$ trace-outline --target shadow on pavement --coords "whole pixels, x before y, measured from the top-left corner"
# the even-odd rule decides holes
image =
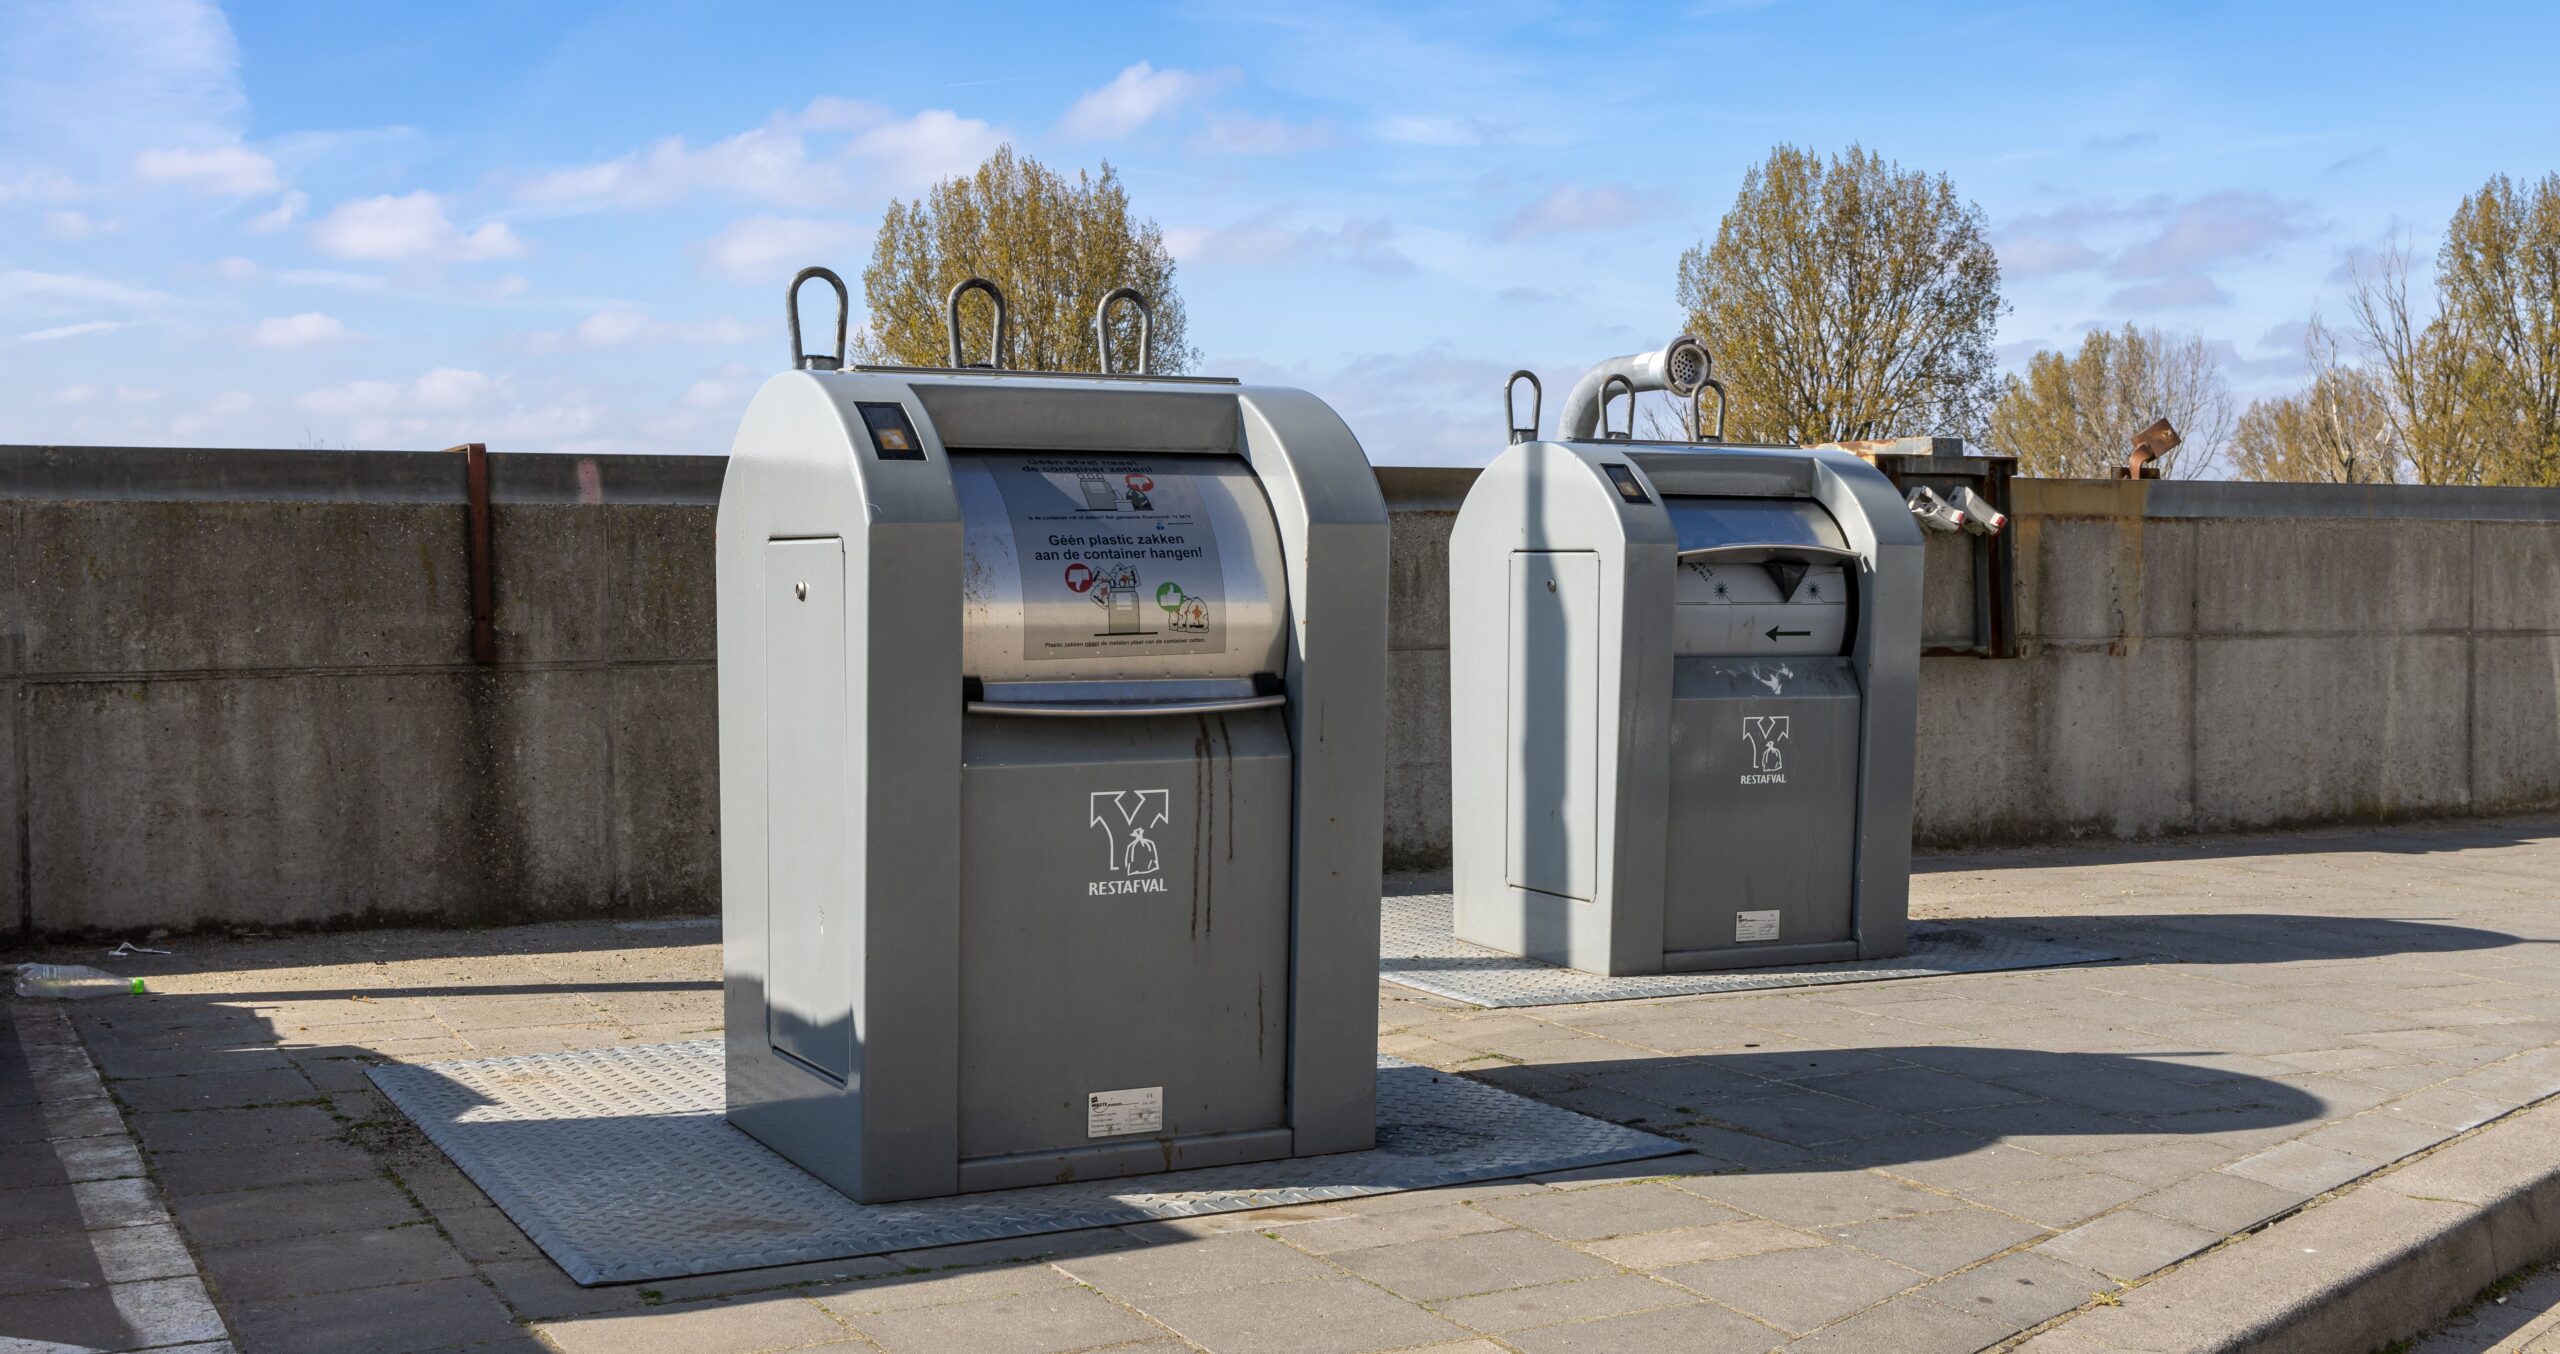
[[[2078,841],[1979,849],[1925,847],[1915,852],[1912,866],[1916,874],[2350,854],[2417,856],[2543,843],[2560,836],[2560,817],[2539,814],[2501,819],[2470,819],[2356,826],[2325,825],[2289,831],[2207,834],[2101,845]]]
[[[2319,1097],[2273,1080],[2175,1061],[2186,1054],[2136,1055],[1948,1045],[1723,1053],[1617,1061],[1522,1065],[1472,1073],[1479,1080],[1614,1122],[1689,1140],[1703,1151],[1751,1168],[1852,1169],[1943,1160],[2011,1139],[2091,1139],[2056,1151],[2100,1151],[2099,1139],[2123,1138],[2125,1147],[2156,1137],[2278,1128],[2313,1120],[2326,1109]]]
[[[2553,942],[2429,918],[2352,917],[2294,913],[2200,912],[2012,916],[1963,920],[1967,926],[2014,927],[2097,948],[2106,948],[2136,958],[2206,964],[2284,963],[2318,959],[2353,959],[2417,953],[2449,953]]]

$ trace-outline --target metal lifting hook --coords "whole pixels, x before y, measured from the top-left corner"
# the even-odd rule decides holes
[[[1729,407],[1729,394],[1723,383],[1711,376],[1702,377],[1699,387],[1691,396],[1689,414],[1691,440],[1695,442],[1724,442],[1726,418]],[[1713,434],[1703,433],[1702,408],[1703,394],[1709,389],[1713,389],[1719,399]]]
[[[1600,436],[1604,440],[1632,441],[1636,412],[1636,389],[1633,381],[1623,374],[1611,373],[1604,380],[1601,386],[1598,404],[1600,419]],[[1607,427],[1606,414],[1613,390],[1625,390],[1628,404],[1628,427],[1622,431],[1612,431]]]
[[[1535,440],[1542,418],[1543,391],[1541,382],[1533,371],[1522,369],[1512,373],[1504,382],[1504,397],[1506,424],[1509,442],[1514,444]],[[1533,395],[1532,416],[1527,425],[1521,425],[1516,418],[1514,399],[1517,384],[1525,378],[1531,386]]]
[[[800,270],[792,280],[786,293],[786,308],[794,369],[827,371],[842,370],[846,362],[849,313],[849,295],[846,285],[837,274],[827,268],[814,266]],[[797,298],[802,285],[813,279],[822,279],[833,288],[838,302],[835,331],[835,350],[832,356],[808,353],[803,348],[801,324]]]
[[[1106,375],[1114,374],[1108,315],[1115,301],[1126,300],[1138,309],[1138,360],[1135,375],[1151,375],[1151,346],[1152,312],[1150,303],[1144,294],[1134,287],[1124,285],[1113,289],[1104,295],[1097,307],[1094,320],[1096,345],[1100,372]]]
[[[964,361],[960,328],[961,301],[964,295],[972,290],[984,292],[989,298],[994,310],[992,349],[988,363],[974,364],[977,369],[1006,370],[1008,350],[1007,302],[997,284],[982,277],[973,276],[957,284],[949,294],[948,311],[949,358],[952,369],[963,369],[972,366]]]

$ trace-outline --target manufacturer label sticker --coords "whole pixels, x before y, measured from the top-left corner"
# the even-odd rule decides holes
[[[1775,909],[1738,912],[1736,917],[1735,940],[1739,943],[1774,941],[1780,938],[1780,911]]]
[[[1163,1129],[1163,1087],[1157,1086],[1090,1093],[1088,1100],[1088,1138],[1100,1138],[1140,1134],[1160,1134]]]

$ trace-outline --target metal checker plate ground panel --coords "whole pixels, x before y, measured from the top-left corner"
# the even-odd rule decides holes
[[[2065,966],[2111,961],[2122,956],[2043,939],[1988,922],[1953,923],[1918,921],[1910,923],[1908,952],[1897,958],[1792,968],[1609,977],[1546,964],[1455,939],[1452,922],[1453,898],[1448,892],[1386,896],[1382,906],[1381,976],[1388,981],[1482,1007],[1525,1007],[1724,993]]]
[[[875,1205],[856,1204],[724,1122],[724,1048],[714,1040],[506,1058],[372,1068],[373,1082],[580,1285],[634,1282],[1521,1177],[1684,1152],[1685,1144],[1566,1111],[1446,1073],[1379,1057],[1377,1147],[1368,1151]]]

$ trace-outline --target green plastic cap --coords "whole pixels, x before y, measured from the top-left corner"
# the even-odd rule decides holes
[[[130,991],[135,994],[144,994],[146,991],[144,979],[138,977],[131,980]]]

